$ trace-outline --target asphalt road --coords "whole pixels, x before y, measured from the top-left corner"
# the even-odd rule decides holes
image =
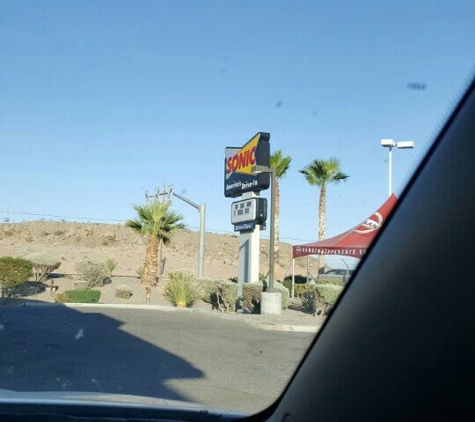
[[[60,306],[0,308],[0,388],[18,391],[79,391],[130,394],[196,402],[246,412],[255,412],[269,406],[283,390],[315,334],[267,331],[252,327],[246,324],[188,312],[166,312],[154,310],[91,308],[74,309]]]

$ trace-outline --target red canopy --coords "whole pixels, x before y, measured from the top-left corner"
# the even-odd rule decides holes
[[[393,193],[382,206],[366,220],[356,227],[341,234],[328,239],[311,243],[293,246],[293,258],[310,255],[345,255],[360,258],[362,257],[373,240],[395,204],[397,199]]]

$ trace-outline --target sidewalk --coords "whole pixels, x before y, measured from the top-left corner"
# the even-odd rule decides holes
[[[154,310],[169,312],[190,312],[216,318],[248,324],[253,327],[266,330],[294,332],[317,333],[321,327],[326,317],[316,317],[301,310],[297,301],[292,299],[288,310],[283,310],[280,315],[266,315],[243,313],[228,313],[212,310],[210,306],[206,307],[186,308],[179,308],[168,305],[149,305],[127,304],[75,304],[69,303],[58,305],[60,304],[41,302],[30,302],[26,300],[17,306],[23,307],[34,306],[66,306],[74,308],[79,308],[83,307],[92,308],[116,308]]]

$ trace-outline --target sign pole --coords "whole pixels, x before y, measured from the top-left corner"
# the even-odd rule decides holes
[[[270,184],[271,192],[271,205],[270,228],[270,238],[269,275],[269,292],[274,292],[274,285],[275,263],[274,255],[275,233],[274,235],[275,229],[275,168],[271,167],[270,169],[271,179],[271,186]]]

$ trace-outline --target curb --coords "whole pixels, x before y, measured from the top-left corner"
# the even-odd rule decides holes
[[[270,322],[264,322],[254,321],[246,319],[246,314],[236,314],[206,311],[201,309],[189,308],[182,308],[160,305],[142,305],[120,304],[100,304],[72,303],[46,303],[24,302],[16,306],[21,307],[51,307],[88,308],[101,308],[124,309],[130,309],[151,310],[169,312],[182,312],[195,313],[214,318],[218,318],[236,322],[242,322],[253,327],[269,331],[299,332],[304,333],[317,333],[322,325],[309,326],[305,325],[277,324]]]

